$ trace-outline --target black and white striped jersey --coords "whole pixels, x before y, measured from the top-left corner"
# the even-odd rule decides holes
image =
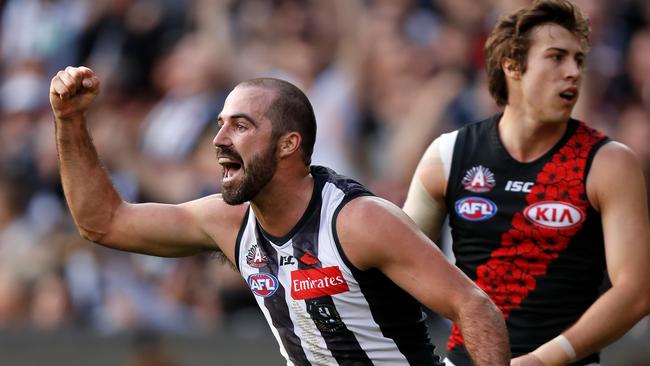
[[[237,239],[236,252],[238,270],[246,280],[269,324],[289,365],[440,365],[429,338],[422,310],[418,302],[376,269],[360,271],[349,262],[342,250],[336,232],[336,217],[346,203],[357,197],[371,194],[365,187],[326,168],[315,166],[310,169],[315,181],[314,192],[306,212],[289,234],[280,238],[271,236],[262,229],[250,208],[245,216]]]

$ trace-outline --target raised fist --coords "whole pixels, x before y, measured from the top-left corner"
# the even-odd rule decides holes
[[[50,101],[55,117],[59,120],[67,119],[83,115],[89,106],[99,93],[99,81],[91,69],[83,66],[77,67],[73,67],[69,66],[64,70],[59,71],[54,77],[51,82],[50,89]]]

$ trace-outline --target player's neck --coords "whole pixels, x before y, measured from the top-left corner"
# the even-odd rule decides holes
[[[520,110],[513,108],[507,106],[498,124],[498,130],[499,136],[507,152],[516,160],[522,162],[531,162],[541,157],[553,147],[561,139],[565,132],[568,122],[547,122],[536,120]]]
[[[305,174],[296,174],[295,169],[291,172],[279,168],[272,180],[251,203],[254,212],[257,220],[264,230],[271,235],[278,237],[284,236],[290,232],[298,222],[305,212],[311,200],[314,189],[314,179],[308,172]]]

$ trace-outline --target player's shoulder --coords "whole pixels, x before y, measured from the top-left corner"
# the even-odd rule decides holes
[[[614,169],[619,168],[630,168],[639,164],[639,160],[635,152],[625,144],[613,140],[609,140],[603,144],[597,152],[594,158],[594,166],[602,166]]]
[[[617,201],[630,203],[630,200],[637,200],[642,191],[645,192],[643,170],[640,161],[634,152],[627,146],[619,142],[613,141],[608,141],[597,151],[592,164],[587,181],[587,190],[589,198],[593,206],[598,210],[602,209],[604,203]]]
[[[372,214],[375,210],[380,209],[385,206],[389,202],[379,197],[367,195],[368,196],[359,196],[349,200],[341,210],[341,214],[343,214],[351,218],[356,217],[362,218],[364,216],[368,214]]]
[[[459,130],[455,130],[453,131],[444,133],[435,138],[427,148],[424,153],[422,157],[422,161],[430,161],[433,159],[441,159],[442,151],[446,151],[453,148],[455,144],[458,134]]]
[[[336,235],[343,251],[355,267],[362,270],[377,266],[386,251],[395,248],[394,243],[410,232],[417,232],[415,225],[398,206],[382,198],[374,196],[361,196],[352,200],[342,208],[336,222]]]
[[[340,211],[337,222],[337,227],[342,228],[353,228],[361,226],[369,228],[374,231],[385,228],[384,224],[388,225],[394,220],[404,219],[405,215],[399,207],[393,203],[383,198],[375,196],[359,196],[349,201]]]
[[[588,187],[594,188],[598,191],[614,189],[623,189],[637,179],[642,174],[642,170],[640,161],[634,152],[627,146],[619,142],[613,141],[608,141],[601,146],[595,155],[589,173]]]

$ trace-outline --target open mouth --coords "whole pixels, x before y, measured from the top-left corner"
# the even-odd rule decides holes
[[[572,102],[576,99],[578,94],[577,92],[578,91],[573,88],[571,88],[560,93],[559,95],[560,97],[568,102]]]
[[[218,157],[218,163],[222,166],[223,170],[223,180],[226,181],[233,179],[242,169],[242,163],[239,161],[229,157]]]

